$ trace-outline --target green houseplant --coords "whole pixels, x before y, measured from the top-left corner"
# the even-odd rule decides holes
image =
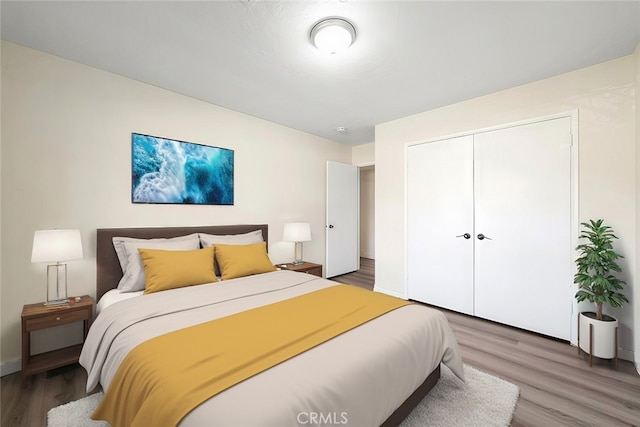
[[[617,367],[617,346],[618,320],[602,313],[603,305],[607,304],[613,307],[622,307],[624,303],[629,301],[621,291],[626,283],[612,273],[622,271],[616,260],[624,257],[615,252],[612,245],[613,240],[617,238],[610,226],[604,224],[602,219],[581,223],[583,229],[578,239],[586,239],[586,242],[576,246],[579,256],[576,260],[577,270],[573,281],[579,286],[575,296],[578,303],[588,301],[595,304],[596,312],[579,312],[578,335],[578,347],[590,355],[590,366],[592,362],[592,356],[609,359],[615,358]]]
[[[603,304],[608,304],[613,307],[622,307],[624,303],[628,301],[625,295],[620,292],[626,283],[612,274],[612,272],[622,272],[616,260],[624,257],[614,251],[612,245],[613,239],[617,239],[611,227],[604,224],[602,218],[581,224],[584,228],[579,237],[581,239],[587,239],[589,243],[584,243],[577,246],[576,250],[579,251],[579,256],[576,260],[577,272],[574,277],[574,282],[580,287],[575,296],[578,302],[586,300],[596,305],[596,320],[603,320],[602,310]]]

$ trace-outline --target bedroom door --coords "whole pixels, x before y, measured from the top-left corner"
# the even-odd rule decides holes
[[[359,269],[359,172],[357,166],[329,161],[327,165],[326,221],[326,244],[325,273],[328,278],[355,271]]]
[[[473,136],[466,136],[408,147],[407,164],[407,206],[409,230],[408,238],[408,298],[430,303],[445,308],[468,314],[473,314],[473,252],[474,248],[473,209]]]

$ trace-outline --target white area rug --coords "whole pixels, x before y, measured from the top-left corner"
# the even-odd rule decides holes
[[[442,366],[441,378],[437,384],[402,424],[401,427],[421,427],[428,426],[439,427],[488,427],[509,426],[519,394],[518,386],[465,365],[466,384],[456,378],[447,367]],[[107,427],[108,423],[90,420],[91,414],[102,397],[102,393],[98,393],[52,409],[48,413],[48,427]]]
[[[95,421],[90,419],[90,416],[102,398],[104,393],[100,392],[78,400],[61,405],[50,410],[47,415],[48,421],[48,427],[108,427],[109,423],[102,421]]]
[[[441,370],[441,377],[437,384],[404,421],[400,427],[496,427],[509,426],[512,418],[519,395],[519,389],[516,385],[468,366],[464,365],[465,383],[455,377],[449,369],[442,365]]]

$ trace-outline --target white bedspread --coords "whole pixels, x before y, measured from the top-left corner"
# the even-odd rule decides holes
[[[463,378],[462,362],[455,339],[446,318],[441,312],[416,304],[393,311],[330,340],[292,359],[265,371],[222,392],[203,403],[184,418],[180,425],[184,427],[217,425],[226,426],[272,426],[309,425],[312,418],[325,421],[314,425],[331,425],[378,426],[423,382],[428,374],[442,361],[459,377]],[[139,343],[165,333],[330,286],[336,283],[310,275],[286,271],[269,273],[221,282],[161,292],[125,300],[105,308],[92,325],[80,358],[80,363],[88,372],[87,392],[91,390],[100,382],[106,391],[120,363],[129,351]]]
[[[118,302],[135,297],[142,296],[144,291],[124,292],[117,289],[111,289],[104,294],[96,304],[96,316],[100,314],[105,308]]]

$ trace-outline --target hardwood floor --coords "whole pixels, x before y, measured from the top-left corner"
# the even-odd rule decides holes
[[[83,368],[76,364],[68,367],[58,369],[30,377],[23,383],[19,372],[2,377],[0,381],[0,425],[4,427],[47,427],[47,412],[53,407],[79,399],[88,395],[85,391],[87,376]]]
[[[372,290],[373,289],[375,270],[375,259],[360,258],[360,269],[354,272],[330,278],[330,280],[336,281],[342,283],[355,285]]]
[[[590,369],[585,355],[578,356],[577,349],[569,344],[513,328],[448,311],[443,310],[455,334],[465,363],[514,383],[520,387],[520,396],[512,422],[513,427],[528,426],[640,426],[640,378],[631,362],[620,361],[619,371],[614,370],[609,361],[599,361]],[[48,377],[42,374],[29,378],[22,387],[19,372],[1,378],[1,426],[46,426],[46,413],[50,408],[85,396],[86,372],[77,365],[64,370],[61,374]],[[331,279],[373,289],[375,268],[373,260],[361,259],[361,270]]]
[[[590,369],[586,356],[578,356],[577,348],[566,343],[498,324],[443,310],[454,331],[465,363],[514,383],[520,387],[520,396],[511,426],[640,426],[640,378],[631,362],[620,361],[619,371],[614,370],[610,361],[600,361]]]
[[[590,369],[586,355],[579,356],[577,349],[569,344],[525,331],[446,310],[438,309],[444,312],[457,338],[464,362],[481,370],[512,382],[520,387],[520,396],[511,426],[640,426],[640,378],[632,363],[620,360],[619,372],[614,370],[610,361],[598,361]],[[354,284],[373,290],[375,270],[374,260],[361,259],[361,264],[365,269],[332,279],[340,282]]]

